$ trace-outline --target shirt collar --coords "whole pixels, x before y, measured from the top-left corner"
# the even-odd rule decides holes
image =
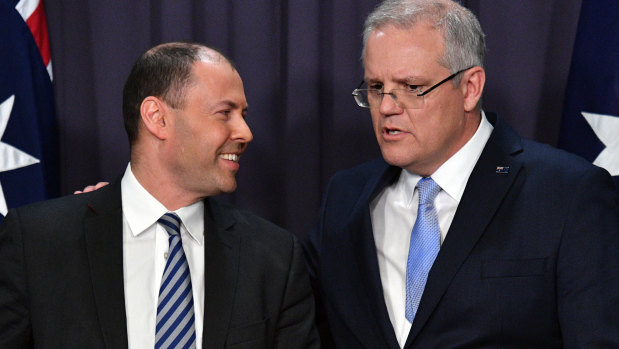
[[[136,237],[145,231],[151,226],[156,223],[159,218],[168,211],[165,206],[149,193],[138,181],[131,169],[131,164],[129,164],[121,181],[121,193],[123,214],[130,228],[131,232]],[[204,201],[199,201],[193,204],[174,211],[182,220],[182,225],[189,234],[191,238],[201,245],[203,241],[204,233]]]
[[[433,179],[447,194],[458,202],[460,201],[469,178],[494,128],[487,119],[483,110],[481,113],[481,121],[476,132],[470,140],[456,153],[438,168],[432,176]]]
[[[175,211],[182,221],[187,231],[192,238],[200,245],[202,244],[204,236],[204,201],[201,200],[193,204],[179,209]]]
[[[410,206],[412,202],[415,189],[418,182],[422,177],[416,174],[415,174],[403,169],[398,179],[395,190],[400,192],[403,196],[404,202],[407,206]]]
[[[459,202],[463,194],[467,181],[481,154],[487,141],[492,133],[493,127],[487,119],[484,112],[482,110],[480,124],[477,130],[471,139],[457,152],[438,168],[431,176],[434,181],[452,198]],[[407,204],[411,204],[417,183],[422,177],[403,169],[396,185],[396,190],[400,191],[404,195],[404,199]]]

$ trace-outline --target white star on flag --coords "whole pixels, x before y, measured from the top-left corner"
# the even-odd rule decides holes
[[[0,172],[4,172],[38,163],[40,162],[40,160],[16,148],[1,141],[5,130],[9,120],[14,102],[15,95],[13,95],[0,104]],[[7,214],[8,210],[2,187],[0,182],[0,214],[5,215]]]
[[[591,113],[582,111],[581,114],[582,114],[600,140],[606,147],[597,157],[593,163],[593,164],[606,169],[613,176],[619,176],[619,117],[615,116]]]

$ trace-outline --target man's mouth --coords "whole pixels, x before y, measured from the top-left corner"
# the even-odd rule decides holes
[[[397,135],[405,132],[401,130],[396,128],[387,127],[383,127],[383,133],[387,134],[388,135]]]
[[[238,154],[226,153],[227,154],[223,154],[219,155],[219,157],[225,160],[233,161],[238,163],[240,158],[240,155]]]

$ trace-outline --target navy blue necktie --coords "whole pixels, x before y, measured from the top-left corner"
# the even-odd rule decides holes
[[[196,348],[195,341],[194,307],[190,274],[187,260],[182,247],[180,232],[181,219],[174,213],[167,212],[157,222],[162,225],[169,235],[169,250],[158,298],[155,348]]]
[[[417,185],[419,192],[419,203],[417,217],[411,234],[409,252],[407,262],[406,287],[406,297],[405,316],[408,321],[412,323],[417,312],[426,283],[429,272],[440,249],[440,233],[437,214],[434,204],[434,200],[441,189],[430,177],[420,179]]]

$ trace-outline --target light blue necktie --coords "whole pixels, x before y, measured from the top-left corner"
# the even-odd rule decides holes
[[[425,286],[429,272],[440,249],[440,234],[437,214],[434,204],[434,200],[442,188],[429,177],[421,179],[417,185],[419,192],[419,203],[417,217],[411,234],[409,252],[407,262],[406,287],[406,297],[405,316],[408,321],[412,323],[416,315]]]
[[[194,306],[190,274],[187,260],[183,251],[180,230],[181,219],[174,213],[167,212],[157,222],[162,225],[169,235],[169,249],[159,294],[157,312],[155,348],[196,348],[195,341]]]

